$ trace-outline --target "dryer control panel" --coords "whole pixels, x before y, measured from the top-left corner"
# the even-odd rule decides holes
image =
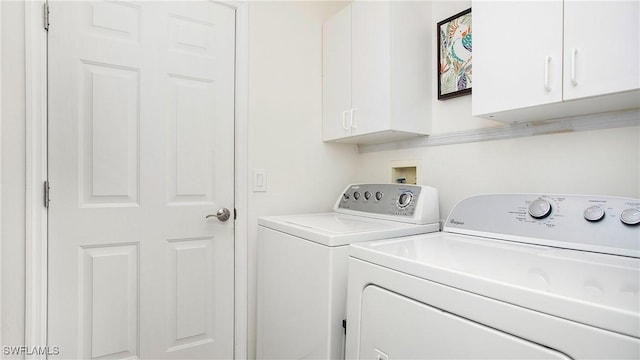
[[[579,195],[517,194],[488,194],[471,197],[463,200],[454,207],[444,225],[444,230],[450,232],[573,249],[636,257],[640,257],[640,199],[615,197]]]
[[[349,214],[372,217],[382,219],[420,224],[434,223],[439,221],[438,193],[436,189],[428,186],[400,184],[352,184],[347,187],[335,203],[334,211]]]

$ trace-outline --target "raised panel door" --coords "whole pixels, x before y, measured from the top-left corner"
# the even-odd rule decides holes
[[[204,218],[221,207],[234,208],[234,133],[235,9],[208,1],[170,2],[80,2],[54,1],[50,3],[52,18],[49,37],[49,172],[52,196],[49,212],[49,260],[48,345],[60,347],[60,358],[109,359],[132,358],[164,359],[233,358],[234,303],[233,223]]]

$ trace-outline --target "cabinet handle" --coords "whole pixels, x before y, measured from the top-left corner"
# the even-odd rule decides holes
[[[349,130],[350,128],[347,124],[347,118],[346,120],[347,114],[350,112],[347,110],[342,112],[342,126],[344,130]]]
[[[552,59],[551,56],[546,56],[545,60],[544,77],[544,86],[546,91],[549,92],[551,91],[549,75],[549,70],[551,59]]]
[[[350,114],[351,128],[355,129],[356,128],[358,127],[356,122],[355,119],[354,114],[357,109],[353,108],[351,109],[350,110]]]
[[[572,85],[577,86],[578,84],[576,76],[576,62],[577,52],[578,52],[577,48],[572,48],[571,53],[571,67],[570,78]]]

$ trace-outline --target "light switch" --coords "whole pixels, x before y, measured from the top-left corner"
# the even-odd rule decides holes
[[[266,170],[264,169],[253,169],[253,191],[256,192],[266,192],[266,186],[267,182],[266,175]]]

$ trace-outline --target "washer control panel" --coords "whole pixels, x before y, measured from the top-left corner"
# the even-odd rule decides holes
[[[500,239],[520,241],[529,243],[636,257],[640,257],[640,199],[615,197],[575,195],[517,194],[487,194],[468,198],[460,202],[451,212],[444,226],[445,231],[494,237]]]
[[[352,184],[345,189],[333,208],[337,212],[353,214],[397,221],[425,224],[439,221],[438,198],[437,190],[431,187],[418,185],[398,184]]]

